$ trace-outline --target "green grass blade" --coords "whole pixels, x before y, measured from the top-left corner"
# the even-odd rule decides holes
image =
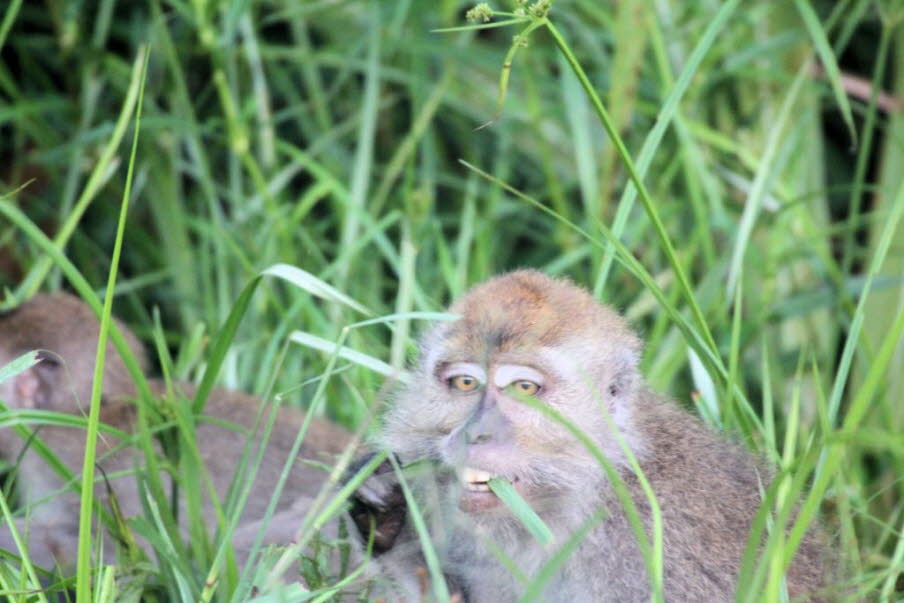
[[[653,226],[663,250],[676,276],[697,328],[709,348],[715,350],[716,346],[706,320],[697,302],[685,271],[678,258],[676,250],[668,234],[660,215],[621,138],[615,130],[607,111],[595,91],[583,68],[577,60],[564,38],[555,26],[547,20],[543,20],[548,30],[552,35],[558,47],[584,88],[594,107],[611,141],[623,162],[631,180],[637,189],[643,206]]]
[[[219,372],[242,319],[247,312],[251,299],[263,277],[259,275],[252,279],[244,288],[234,303],[226,320],[217,333],[211,347],[203,377],[196,391],[192,405],[195,414],[201,413]]]
[[[0,366],[0,384],[10,378],[27,370],[40,362],[37,351],[30,351],[20,356],[4,366]]]
[[[830,83],[835,100],[838,106],[854,146],[857,142],[857,132],[854,124],[851,107],[842,83],[841,73],[825,32],[815,11],[808,0],[794,0],[795,5],[807,29]]]
[[[776,172],[776,158],[781,147],[781,143],[786,140],[787,131],[785,127],[792,115],[798,96],[803,88],[803,84],[808,78],[807,66],[803,65],[799,70],[792,84],[788,89],[779,112],[771,122],[769,136],[752,186],[745,203],[744,209],[735,239],[729,269],[726,287],[726,298],[730,299],[735,297],[735,289],[740,286],[740,277],[745,256],[755,222]]]
[[[556,573],[565,563],[592,530],[603,520],[607,517],[606,512],[601,510],[590,516],[569,538],[559,549],[556,553],[533,578],[525,589],[523,594],[519,601],[523,603],[543,600],[544,591],[548,583],[555,577]]]
[[[5,11],[2,23],[0,23],[0,51],[2,51],[7,36],[17,16],[22,5],[22,0],[12,0]]]
[[[470,31],[489,29],[509,26],[526,22],[528,19],[523,17],[519,17],[495,22],[474,24],[468,25],[434,29],[429,31],[432,33],[448,33]]]
[[[344,346],[338,348],[338,357],[347,360],[390,378],[397,378],[403,382],[408,382],[410,378],[407,373],[395,368],[391,365],[373,357]],[[327,353],[335,353],[337,347],[335,342],[307,333],[295,330],[289,337],[292,342]]]
[[[524,499],[520,496],[511,483],[501,478],[493,478],[488,483],[491,490],[508,508],[541,545],[547,545],[552,543],[554,536],[549,528]]]
[[[379,25],[380,13],[375,0],[369,0],[368,5],[369,13],[374,22],[369,30],[365,87],[360,106],[362,117],[357,139],[357,147],[351,175],[351,184],[348,203],[343,220],[340,246],[341,250],[350,250],[357,236],[362,214],[366,212],[366,203],[373,162],[378,105],[378,94],[380,82],[380,30]],[[344,287],[351,270],[352,257],[344,255],[344,261],[340,262],[337,282],[340,287]]]
[[[723,30],[741,0],[730,0],[721,4],[718,12],[713,18],[688,58],[679,76],[658,113],[655,124],[645,139],[638,157],[636,169],[639,179],[645,178],[654,157],[669,126],[677,114],[680,103],[690,86],[691,82],[701,63],[714,44],[718,36]],[[612,234],[621,239],[638,191],[633,182],[629,182],[621,196],[612,227]],[[607,248],[594,288],[595,293],[601,291],[607,280],[615,254],[610,244]]]
[[[34,567],[30,560],[27,545],[22,539],[17,528],[8,504],[6,495],[0,491],[0,512],[3,520],[6,524],[6,528],[10,533],[22,560],[22,567],[29,579],[31,588],[37,592],[37,597],[39,601],[48,602],[47,598],[40,588],[41,584],[38,578]]]
[[[372,316],[373,312],[361,304],[312,274],[300,268],[285,264],[276,264],[262,271],[261,275],[275,276],[292,284],[316,297],[332,302],[343,304],[367,316]]]
[[[411,522],[418,537],[430,577],[432,593],[436,601],[449,601],[450,596],[436,551],[434,547],[424,518],[419,505],[412,492],[395,457],[390,455],[388,459],[392,465],[398,479],[404,495]]]
[[[896,592],[900,593],[898,586],[900,577],[904,572],[904,522],[898,527],[898,533],[902,535],[898,540],[891,557],[889,561],[889,568],[892,568],[882,586],[879,597],[879,601],[891,601]]]
[[[88,487],[82,488],[80,505],[76,579],[76,598],[80,601],[87,601],[92,594],[91,573],[91,525],[94,491],[93,487],[96,447],[107,340],[110,327],[113,296],[123,242],[140,127],[140,117],[149,56],[148,47],[143,47],[136,56],[133,80],[139,82],[134,118],[134,133],[125,186],[110,268],[97,348],[86,438],[85,454],[82,471],[82,480]]]
[[[136,63],[123,104],[112,134],[93,169],[84,188],[75,205],[60,228],[54,240],[54,245],[62,250],[74,232],[82,216],[105,182],[112,174],[111,170],[117,150],[135,111],[136,104],[140,103],[140,96],[144,81],[140,63]],[[36,292],[53,265],[51,258],[42,258],[26,276],[18,288],[18,297],[27,299]]]

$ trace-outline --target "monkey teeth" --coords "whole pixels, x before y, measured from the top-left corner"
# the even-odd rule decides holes
[[[466,467],[461,471],[460,478],[463,485],[468,491],[481,492],[489,492],[490,488],[488,484],[489,480],[496,476],[488,472],[474,468]]]
[[[485,483],[465,483],[465,489],[471,492],[491,492],[489,485]]]

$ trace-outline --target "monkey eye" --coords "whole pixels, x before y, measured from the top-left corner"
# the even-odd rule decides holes
[[[542,386],[530,380],[519,380],[514,382],[510,385],[517,394],[532,396],[539,392]]]
[[[478,379],[470,375],[461,374],[449,377],[447,381],[450,387],[465,392],[469,392],[475,390],[479,385]]]

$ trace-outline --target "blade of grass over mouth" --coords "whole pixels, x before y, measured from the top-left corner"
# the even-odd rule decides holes
[[[502,478],[493,478],[488,483],[491,490],[508,508],[541,545],[547,545],[553,542],[553,534],[547,525],[518,493],[510,482]]]

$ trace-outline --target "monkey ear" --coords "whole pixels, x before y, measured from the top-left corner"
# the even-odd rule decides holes
[[[613,368],[610,379],[605,392],[611,404],[615,404],[618,400],[630,397],[640,382],[640,377],[638,369],[639,359],[639,354],[637,350],[631,349],[626,349],[620,354],[613,364]]]
[[[48,353],[42,351],[38,353],[38,363],[14,377],[13,385],[15,397],[21,408],[50,408],[53,394],[59,387],[61,368],[59,360],[55,357]]]

